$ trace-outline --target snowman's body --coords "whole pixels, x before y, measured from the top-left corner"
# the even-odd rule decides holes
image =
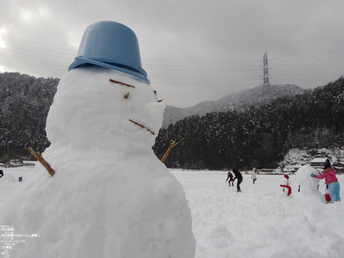
[[[316,178],[312,178],[310,174],[320,175],[319,171],[307,164],[298,169],[296,176],[297,182],[299,186],[299,190],[302,195],[300,195],[304,198],[307,198],[313,201],[318,202],[319,200],[325,203],[325,199],[323,195],[319,190],[319,186],[320,180]]]
[[[319,171],[307,164],[298,169],[297,173],[296,173],[299,185],[300,185],[300,191],[306,193],[318,193],[319,191],[319,182],[320,180],[316,178],[312,178],[311,175],[312,173],[318,175],[320,175]]]
[[[39,163],[34,169],[33,176],[26,181],[25,185],[6,206],[1,218],[1,223],[14,226],[18,234],[38,233],[40,237],[27,240],[25,244],[18,244],[10,253],[11,257],[59,258],[130,257],[151,258],[190,258],[195,256],[195,242],[191,228],[191,214],[181,185],[155,155],[151,149],[162,122],[165,105],[159,102],[156,94],[149,84],[124,73],[102,67],[86,67],[72,70],[61,80],[47,119],[47,135],[52,145],[42,154],[57,173],[52,178]],[[110,82],[109,78],[135,87]]]

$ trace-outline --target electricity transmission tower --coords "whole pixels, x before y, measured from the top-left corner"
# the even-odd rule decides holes
[[[269,78],[268,65],[268,61],[267,52],[266,52],[263,57],[263,93],[267,94],[270,93],[270,85]]]

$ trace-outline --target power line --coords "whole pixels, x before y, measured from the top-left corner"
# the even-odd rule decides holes
[[[298,57],[293,60],[289,61],[282,61],[276,63],[279,64],[277,63],[287,62],[283,64],[278,65],[281,66],[283,66],[288,65],[293,63],[311,59],[315,57],[321,56],[325,54],[331,53],[336,51],[344,49],[344,42],[343,44],[340,48],[329,50],[323,53],[309,54],[301,56]],[[305,58],[301,58],[304,56],[305,56]]]
[[[344,40],[344,37],[330,42],[325,43],[321,45],[316,46],[306,49],[296,52],[292,53],[282,56],[274,58],[275,59],[280,59],[282,58],[291,56],[297,54],[307,51],[321,47],[326,45],[333,44],[331,43],[336,42]]]
[[[30,41],[25,39],[21,39],[14,37],[6,35],[0,35],[2,37],[14,43],[20,44],[25,46],[25,45],[34,47],[38,47],[39,45],[39,49],[47,49],[50,51],[55,52],[66,53],[66,51],[70,52],[70,54],[75,54],[75,50],[73,50],[69,48],[64,48],[56,46],[48,45],[49,44],[44,44],[37,42]],[[55,50],[59,49],[62,51],[57,51]]]
[[[281,81],[287,79],[298,77],[303,75],[315,72],[321,70],[329,68],[337,65],[344,64],[344,61],[342,62],[330,65],[316,69],[306,72],[300,74],[296,74],[280,79],[274,81]]]
[[[216,61],[212,60],[204,61],[200,61],[157,59],[143,59],[147,63],[145,69],[152,70],[149,77],[168,84],[172,81],[178,80],[181,84],[189,85],[193,84],[202,85],[198,83],[201,80],[218,84],[222,82],[227,84],[232,82],[243,81],[251,82],[253,80],[260,81],[261,65],[261,60],[234,60]],[[275,58],[269,59],[269,69],[276,72],[271,73],[272,77],[278,79],[283,78],[287,79],[299,76],[301,71],[314,72],[331,67],[342,64],[344,44],[344,37],[330,42],[286,55]],[[7,59],[11,59],[51,69],[63,71],[67,71],[67,65],[73,61],[76,53],[75,50],[25,40],[10,36],[0,35],[0,37],[11,43],[10,47],[4,48],[0,48],[0,56]],[[327,57],[332,53],[334,57]],[[283,68],[295,64],[290,68]]]
[[[3,56],[7,58],[17,60],[26,63],[31,64],[42,67],[54,69],[54,70],[67,71],[67,69],[63,69],[59,66],[56,66],[53,64],[36,60],[25,58],[24,59],[19,57],[6,55],[2,53],[0,53],[0,56]]]
[[[311,68],[330,63],[332,63],[335,61],[341,60],[344,59],[344,53],[340,55],[332,58],[323,59],[318,61],[312,62],[312,64],[310,65],[304,66],[306,65],[293,66],[292,68],[288,69],[284,69],[280,72],[274,73],[274,75],[281,73],[282,73],[282,76],[285,72],[290,71],[296,70],[298,71]],[[329,62],[324,62],[324,61],[328,61]],[[318,65],[314,65],[317,64],[318,62]]]

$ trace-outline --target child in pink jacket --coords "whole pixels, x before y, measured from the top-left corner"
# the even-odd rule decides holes
[[[325,162],[324,170],[322,174],[320,175],[311,174],[311,177],[319,179],[324,179],[325,177],[325,184],[329,186],[331,201],[333,204],[336,200],[337,202],[341,201],[340,194],[340,187],[336,174],[335,170],[332,168],[331,167],[330,161],[327,159]]]

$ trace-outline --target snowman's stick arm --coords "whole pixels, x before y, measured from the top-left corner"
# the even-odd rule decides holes
[[[177,144],[175,140],[173,141],[171,141],[171,143],[169,147],[161,160],[161,161],[163,164],[169,155],[173,147],[175,147],[178,143]]]
[[[129,121],[145,129],[151,133],[151,134],[155,135],[154,131],[153,133],[152,131],[141,124],[138,123],[130,119],[129,120]]]
[[[47,170],[52,177],[55,173],[55,172],[51,167],[49,163],[45,160],[39,152],[37,154],[30,146],[29,151],[32,155],[33,155],[35,159],[39,161]]]

